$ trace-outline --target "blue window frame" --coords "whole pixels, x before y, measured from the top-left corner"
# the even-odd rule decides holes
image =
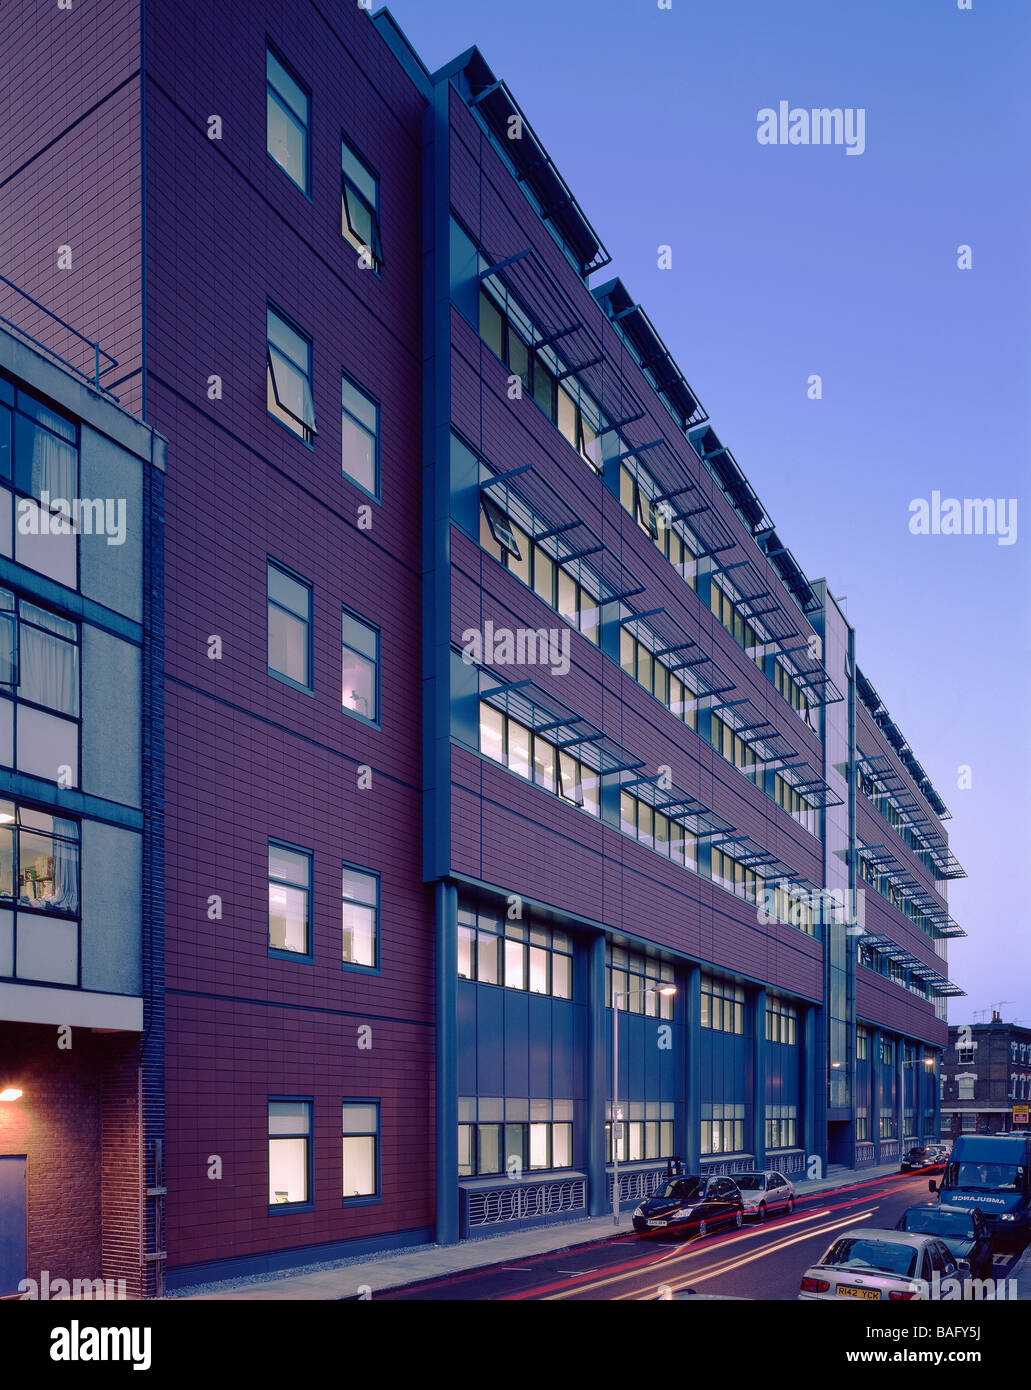
[[[269,838],[268,845],[268,955],[285,959],[313,960],[311,933],[312,854],[310,850]]]
[[[270,559],[267,563],[267,622],[268,644],[267,666],[268,674],[308,693],[312,693],[312,591],[310,583]]]
[[[342,707],[345,712],[373,724],[378,724],[380,703],[380,631],[345,609],[342,615]]]
[[[73,590],[78,588],[78,538],[80,527],[70,521],[73,500],[79,498],[79,439],[76,424],[5,378],[0,376],[0,535],[0,552]],[[59,502],[67,504],[69,513],[60,508]]]
[[[269,1211],[309,1209],[313,1206],[312,1187],[312,1097],[280,1096],[268,1098],[268,1149]]]
[[[345,1098],[342,1103],[342,1200],[345,1205],[358,1205],[382,1201],[380,1122],[381,1104],[379,1100]]]
[[[378,273],[383,261],[379,215],[379,181],[346,140],[342,140],[342,235],[358,252],[372,262],[371,268]]]
[[[379,970],[380,874],[344,862],[342,868],[342,961],[345,966],[370,971]]]
[[[267,413],[310,446],[317,430],[312,388],[312,343],[307,335],[272,306],[267,305]]]
[[[379,444],[380,412],[378,403],[345,375],[342,380],[342,472],[367,493],[378,500],[380,448]]]
[[[310,96],[269,45],[266,52],[266,86],[267,152],[306,196],[310,189]]]

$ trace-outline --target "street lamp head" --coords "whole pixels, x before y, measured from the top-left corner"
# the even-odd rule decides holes
[[[21,1089],[14,1087],[8,1087],[0,1091],[0,1102],[11,1102],[16,1101],[21,1098],[23,1093]]]
[[[658,989],[658,994],[662,996],[669,997],[675,996],[677,992],[677,989],[675,985],[666,985]]]

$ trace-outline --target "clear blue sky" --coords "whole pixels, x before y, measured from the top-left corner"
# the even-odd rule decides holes
[[[950,948],[950,973],[969,993],[950,1007],[953,1022],[1004,999],[1003,1016],[1031,1021],[1031,923],[1022,892],[1031,823],[1028,650],[1029,578],[1025,480],[1029,453],[1028,72],[1031,68],[1031,7],[1026,0],[973,0],[969,12],[946,0],[678,0],[665,12],[653,0],[392,0],[391,10],[431,71],[475,43],[512,91],[613,256],[613,267],[646,309],[809,577],[827,577],[856,628],[859,660],[953,813],[949,836],[970,877],[953,885],[949,903],[970,936]],[[989,536],[913,536],[908,503],[935,490],[945,497],[1018,497],[1018,543],[1003,547]],[[867,149],[857,157],[838,147],[759,145],[756,113],[783,100],[797,107],[864,108]],[[823,378],[823,400],[807,399],[807,379],[815,372]],[[672,270],[657,269],[658,245],[672,246]],[[972,270],[957,269],[957,247],[972,247]],[[960,766],[971,767],[972,788],[957,788]]]

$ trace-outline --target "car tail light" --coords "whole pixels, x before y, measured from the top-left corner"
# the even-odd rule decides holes
[[[907,1301],[917,1299],[919,1295],[917,1291],[893,1291],[888,1294],[891,1301]]]
[[[825,1280],[808,1277],[803,1278],[800,1287],[800,1291],[821,1293],[829,1291],[829,1282]]]

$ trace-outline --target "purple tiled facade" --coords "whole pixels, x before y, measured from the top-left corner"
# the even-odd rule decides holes
[[[748,843],[753,863],[784,866],[794,885],[824,886],[828,772],[820,701],[807,722],[773,684],[774,666],[789,641],[771,637],[756,660],[713,613],[709,590],[739,562],[764,579],[767,604],[796,648],[819,649],[827,617],[804,576],[805,604],[690,434],[705,412],[671,413],[666,389],[532,200],[491,122],[486,64],[475,50],[430,78],[387,16],[290,0],[247,6],[124,4],[58,15],[20,0],[5,9],[12,42],[0,76],[33,92],[8,143],[0,240],[11,249],[3,272],[119,359],[109,386],[167,437],[164,720],[165,928],[162,1087],[167,1278],[175,1284],[478,1231],[512,1168],[485,1158],[493,1129],[527,1130],[543,1211],[559,1187],[575,1192],[565,1215],[610,1204],[603,1131],[612,1095],[605,961],[625,950],[668,969],[677,989],[667,1058],[649,1037],[658,1013],[630,1006],[619,1062],[642,1151],[622,1155],[645,1182],[672,1152],[726,1171],[776,1152],[787,1169],[805,1154],[873,1163],[937,1124],[935,1059],[948,1036],[942,1007],[848,949],[850,1113],[827,1149],[828,950],[822,933],[769,917],[709,876],[710,848]],[[621,778],[668,779],[725,830],[704,832],[698,873],[623,833],[617,811],[594,816],[488,757],[477,736],[477,696],[525,681],[633,756]],[[590,536],[583,563],[624,581],[602,608],[598,643],[571,629],[567,674],[519,665],[471,673],[458,656],[469,630],[561,628],[564,619],[482,545],[481,492],[505,475],[554,499]],[[477,321],[481,278],[530,254],[544,285],[597,343],[606,416],[601,477],[528,393],[520,396]],[[472,911],[502,923],[515,897],[542,941],[569,937],[573,963],[569,995],[455,970],[458,929]],[[658,613],[722,679],[689,726],[626,671],[620,633]],[[661,447],[677,518],[721,535],[689,586],[620,499],[620,461]],[[266,401],[266,310],[270,304],[309,337],[316,434],[309,445],[268,413]],[[310,585],[310,691],[270,674],[266,579],[270,560]],[[307,194],[266,151],[266,47],[302,80],[309,99]],[[310,956],[269,952],[269,840],[310,853]],[[269,1099],[309,1104],[309,1201],[269,1204]],[[341,139],[378,178],[383,268],[364,269],[341,231]],[[840,692],[856,760],[882,759],[932,832],[942,835],[939,811],[853,684]],[[379,497],[373,498],[341,471],[341,377],[355,381],[379,405]],[[379,720],[368,723],[341,706],[341,614],[346,609],[379,631]],[[901,874],[948,916],[941,882],[858,788],[852,765],[845,811],[854,845],[891,847]],[[341,963],[341,865],[380,876],[378,968]],[[341,1102],[378,1104],[376,1193],[352,1202],[341,1190]],[[748,703],[752,731],[792,749],[754,781],[712,747],[710,717]],[[945,980],[939,940],[870,885],[865,930]],[[814,790],[809,828],[773,797],[777,768],[804,768]],[[743,1026],[719,1033],[701,1003],[714,980],[741,991]],[[723,1102],[741,1105],[745,1136],[730,1148],[710,1127]],[[798,1023],[791,1045],[767,1045],[771,999]],[[534,1126],[546,1126],[549,1162],[534,1161]],[[875,1042],[875,1064],[860,1052],[857,1028]],[[881,1064],[882,1039],[898,1044],[898,1060]],[[458,455],[474,459],[475,479],[462,481]],[[72,269],[56,269],[63,244],[72,245]]]

